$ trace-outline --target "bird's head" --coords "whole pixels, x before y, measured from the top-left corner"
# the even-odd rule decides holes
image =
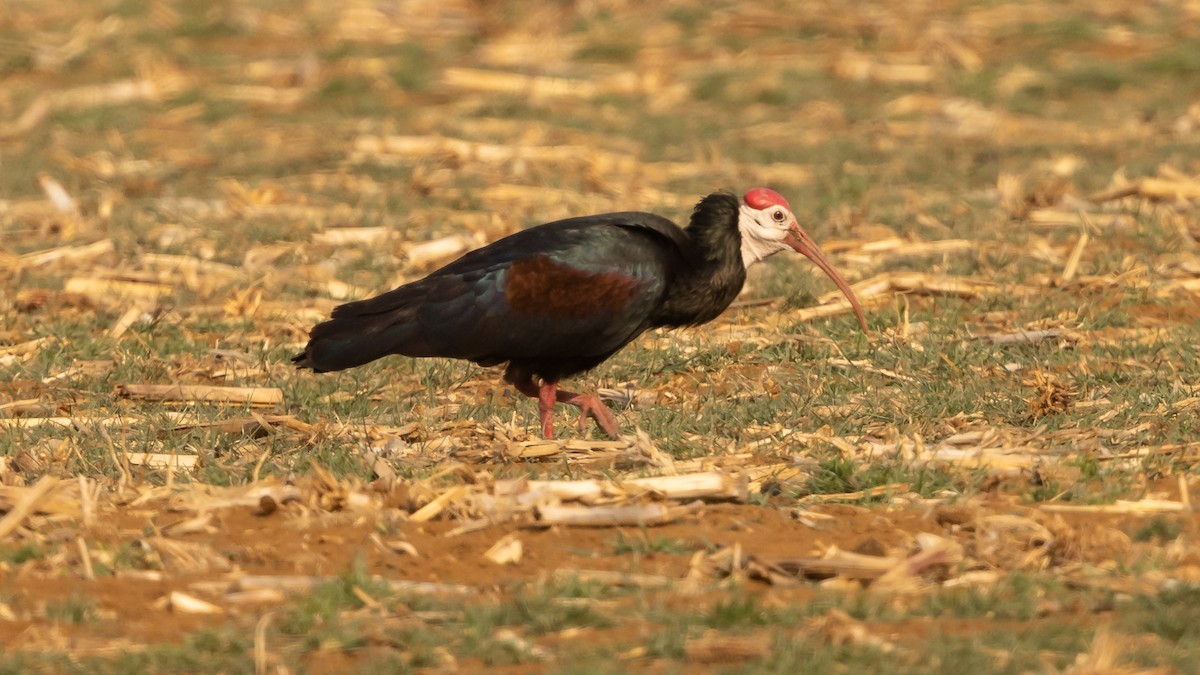
[[[808,258],[830,277],[847,298],[863,330],[868,331],[864,313],[848,283],[831,265],[819,247],[811,237],[799,224],[792,212],[789,204],[780,194],[768,188],[758,187],[745,192],[740,208],[738,224],[741,237],[741,249],[744,265],[748,267],[778,252],[789,248],[802,254]]]

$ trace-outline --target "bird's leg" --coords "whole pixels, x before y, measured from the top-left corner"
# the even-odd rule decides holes
[[[576,406],[580,408],[579,429],[583,431],[589,416],[593,417],[600,428],[613,439],[619,439],[620,431],[615,417],[609,408],[596,395],[584,395],[562,390],[555,391],[555,385],[543,383],[541,400],[545,401],[547,386],[552,393],[554,400]]]
[[[543,438],[548,440],[553,438],[553,410],[556,400],[556,383],[551,383],[543,382],[538,391],[538,403],[539,413],[542,425]]]
[[[579,429],[583,431],[589,416],[595,419],[599,427],[613,439],[618,439],[620,435],[618,424],[611,410],[595,395],[584,395],[557,389],[557,383],[543,381],[540,385],[535,384],[533,376],[508,370],[505,374],[505,380],[512,384],[519,392],[531,398],[537,398],[543,438],[553,440],[553,408],[556,402],[566,403],[580,408]]]
[[[506,372],[505,377],[519,392],[527,396],[538,400],[539,415],[542,426],[542,437],[548,440],[553,438],[553,407],[556,401],[555,393],[556,389],[555,384],[543,383],[540,388],[534,381],[532,376]]]

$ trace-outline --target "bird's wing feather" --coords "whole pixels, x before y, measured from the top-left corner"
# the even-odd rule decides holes
[[[589,237],[601,239],[601,232],[615,228],[642,232],[659,239],[658,247],[679,251],[686,250],[686,234],[670,220],[645,212],[619,212],[565,219],[533,227],[505,237],[489,245],[469,252],[419,281],[405,285],[371,298],[340,305],[333,310],[333,318],[369,315],[388,312],[420,300],[428,289],[425,282],[444,277],[481,278],[499,269],[539,253],[563,256],[569,251],[587,245]],[[603,258],[606,251],[581,252],[586,259]]]
[[[574,218],[555,227],[535,228],[529,242],[514,241],[478,257],[487,267],[473,265],[456,270],[453,264],[436,274],[447,283],[461,284],[460,291],[443,302],[425,301],[418,316],[424,333],[444,354],[485,361],[574,356],[606,356],[646,329],[646,319],[660,300],[667,282],[663,246],[641,233],[608,222]]]
[[[337,307],[331,320],[314,328],[307,359],[318,363],[322,338],[340,350],[337,368],[356,359],[361,364],[388,353],[416,356],[443,356],[491,362],[519,359],[604,358],[649,327],[648,320],[669,282],[670,263],[680,255],[679,240],[686,235],[668,220],[645,213],[619,213],[570,219],[531,228],[471,252],[425,278],[372,298]]]

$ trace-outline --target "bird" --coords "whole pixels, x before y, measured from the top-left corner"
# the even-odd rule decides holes
[[[376,296],[334,307],[330,318],[312,327],[304,351],[291,358],[296,367],[322,373],[357,367],[389,355],[461,358],[485,367],[506,364],[502,379],[522,394],[537,400],[542,437],[554,438],[553,412],[556,402],[578,407],[581,434],[590,416],[608,436],[619,439],[620,429],[612,411],[597,397],[560,389],[561,380],[594,368],[648,329],[694,326],[713,321],[731,304],[743,287],[748,267],[788,248],[802,254],[828,275],[848,300],[864,333],[868,333],[866,317],[852,289],[800,224],[785,197],[770,188],[756,187],[738,196],[721,190],[698,200],[684,229],[665,217],[643,212],[619,212],[568,218],[524,229],[467,253],[425,277]]]

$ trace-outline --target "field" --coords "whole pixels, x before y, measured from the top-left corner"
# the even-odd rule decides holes
[[[523,672],[1185,673],[1200,670],[1200,525],[1191,502],[1200,450],[1200,12],[1197,2],[630,2],[170,0],[10,0],[0,20],[0,672]],[[648,210],[682,222],[703,194],[763,185],[781,191],[869,310],[865,336],[828,280],[799,256],[781,255],[754,269],[736,304],[706,328],[649,333],[570,386],[603,393],[627,435],[615,442],[561,409],[556,442],[539,438],[536,405],[500,381],[500,372],[456,361],[392,358],[337,375],[296,371],[287,360],[334,306],[416,279],[466,251],[542,221],[606,211]]]

